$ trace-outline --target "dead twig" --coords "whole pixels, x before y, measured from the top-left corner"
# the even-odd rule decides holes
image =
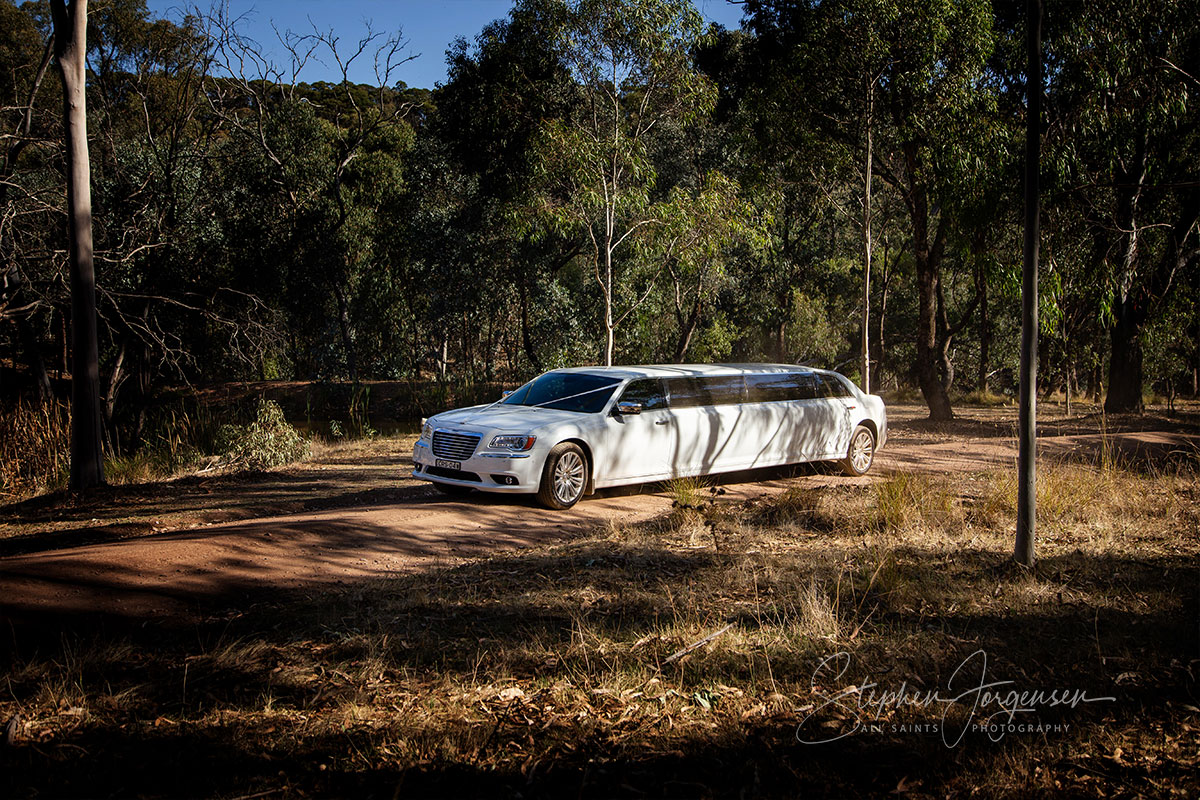
[[[683,648],[667,657],[662,663],[667,664],[671,663],[677,660],[691,652],[707,644],[735,626],[732,622],[719,630]]]

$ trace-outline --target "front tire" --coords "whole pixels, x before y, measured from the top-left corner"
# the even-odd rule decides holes
[[[583,495],[587,483],[588,471],[587,460],[582,450],[575,444],[568,442],[561,442],[550,450],[545,463],[537,496],[539,502],[551,509],[564,510],[573,507]]]
[[[851,436],[846,458],[840,462],[843,471],[850,476],[858,477],[867,473],[872,465],[875,446],[875,436],[867,426],[857,425]]]

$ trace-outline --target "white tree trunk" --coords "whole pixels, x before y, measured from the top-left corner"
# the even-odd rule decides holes
[[[872,157],[873,93],[874,81],[870,79],[867,90],[865,183],[863,227],[864,251],[864,267],[861,327],[862,331],[861,350],[861,385],[864,393],[870,393],[869,321],[870,317],[870,280],[872,253],[872,233],[871,229],[872,215]]]
[[[71,465],[69,485],[72,490],[83,490],[104,483],[97,325],[91,213],[90,176],[86,111],[86,48],[87,0],[72,0],[68,9],[65,0],[51,0],[56,58],[63,85],[65,149],[72,305],[72,335],[73,343]]]

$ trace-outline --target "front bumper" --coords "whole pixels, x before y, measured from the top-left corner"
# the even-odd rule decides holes
[[[457,462],[460,469],[453,470],[437,466],[439,459],[434,455],[428,443],[418,440],[413,451],[413,477],[427,481],[474,488],[483,491],[502,493],[537,493],[540,481],[540,468],[544,458],[544,453],[539,454],[537,449],[525,453],[491,452],[476,452],[469,458]]]

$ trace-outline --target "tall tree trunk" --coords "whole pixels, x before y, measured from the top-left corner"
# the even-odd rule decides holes
[[[1125,235],[1125,250],[1117,283],[1113,313],[1115,321],[1111,334],[1110,368],[1108,393],[1105,402],[1105,411],[1109,413],[1131,412],[1140,413],[1144,410],[1142,398],[1143,362],[1140,334],[1146,315],[1145,302],[1135,287],[1135,272],[1139,260],[1140,238],[1138,206],[1142,187],[1146,177],[1146,133],[1142,131],[1137,154],[1131,167],[1119,174],[1117,218],[1118,229]]]
[[[59,320],[57,346],[58,366],[57,364],[58,378],[60,381],[64,380],[69,368],[68,353],[68,325],[67,314],[63,312],[60,308],[55,308],[55,314]]]
[[[1200,223],[1200,188],[1192,187],[1183,191],[1178,215],[1164,249],[1146,275],[1140,277],[1140,284],[1135,284],[1137,268],[1145,268],[1145,259],[1139,259],[1137,201],[1146,173],[1144,160],[1124,183],[1134,187],[1123,198],[1118,221],[1120,229],[1129,233],[1114,307],[1114,325],[1111,331],[1109,386],[1105,406],[1106,412],[1142,412],[1143,357],[1141,339],[1143,328],[1156,314],[1182,276],[1193,274],[1200,261],[1200,247],[1190,243]]]
[[[918,323],[916,339],[918,383],[929,410],[929,419],[944,421],[954,417],[940,374],[941,359],[936,334],[936,316],[935,312],[937,276],[928,263],[928,256],[917,258],[917,277],[919,297]]]
[[[610,242],[606,242],[605,249],[604,312],[605,337],[604,352],[604,366],[612,366],[615,343],[613,304],[612,259],[612,252]]]
[[[888,292],[890,283],[891,273],[889,266],[889,250],[886,236],[883,240],[883,254],[882,264],[883,270],[878,317],[878,333],[876,341],[875,373],[873,377],[874,386],[882,386],[883,382],[885,353],[885,328]]]
[[[116,432],[113,420],[115,413],[117,395],[126,376],[125,364],[130,342],[130,337],[128,333],[122,340],[115,358],[111,366],[103,397],[103,420],[108,437],[110,448],[115,448],[117,441]]]
[[[348,373],[351,381],[357,382],[358,378],[356,355],[353,337],[351,333],[351,324],[347,297],[341,285],[336,281],[330,281],[337,305],[338,313],[339,330],[346,356]]]
[[[1135,316],[1134,310],[1125,303],[1119,307],[1115,323],[1111,330],[1110,339],[1111,348],[1110,357],[1109,382],[1104,408],[1107,413],[1120,413],[1125,412],[1140,413],[1144,410],[1142,394],[1143,372],[1143,353],[1140,338],[1141,323]]]
[[[1017,519],[1013,559],[1027,568],[1034,567],[1036,519],[1036,387],[1038,368],[1038,271],[1040,234],[1040,157],[1043,79],[1041,41],[1042,11],[1041,0],[1027,0],[1027,69],[1026,73],[1027,99],[1025,164],[1025,213],[1022,282],[1022,323],[1018,433],[1018,482]]]
[[[861,387],[864,393],[870,393],[871,382],[870,377],[869,325],[870,311],[870,280],[872,251],[871,204],[872,155],[873,151],[872,134],[874,98],[874,78],[868,80],[866,106],[866,149],[864,195],[863,239],[864,249],[864,265],[861,330]]]
[[[65,0],[51,0],[56,60],[63,84],[65,148],[72,304],[73,348],[71,462],[69,485],[72,490],[83,490],[104,484],[97,324],[91,212],[90,177],[86,112],[86,52],[87,0],[72,0],[68,9]]]
[[[990,366],[991,323],[989,316],[986,273],[983,267],[977,265],[976,278],[976,289],[979,297],[977,334],[979,341],[979,361],[976,385],[977,390],[982,394],[988,392],[988,385]]]
[[[697,327],[701,314],[702,305],[701,298],[701,289],[698,287],[696,300],[692,307],[691,312],[685,320],[681,316],[678,320],[680,324],[680,332],[674,349],[673,358],[673,363],[682,363],[685,357],[692,338]]]
[[[920,182],[921,169],[916,144],[909,143],[904,146],[907,172],[913,182],[909,195],[908,202],[912,225],[913,251],[916,268],[918,295],[918,323],[916,333],[916,370],[918,382],[929,411],[929,419],[937,421],[953,420],[953,413],[947,392],[942,380],[942,356],[938,333],[938,300],[940,277],[940,265],[944,243],[944,219],[939,220],[938,230],[931,245],[929,234],[929,211],[927,190]]]
[[[522,342],[525,354],[536,374],[544,372],[541,361],[537,354],[532,338],[528,317],[528,309],[529,303],[528,288],[524,279],[520,282],[521,319],[520,317]]]

